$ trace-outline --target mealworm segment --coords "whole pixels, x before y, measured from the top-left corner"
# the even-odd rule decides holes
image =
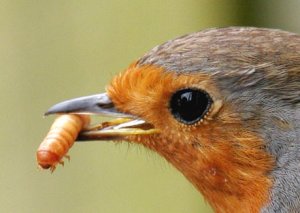
[[[62,158],[65,157],[69,160],[69,155],[66,155],[68,151],[74,143],[80,131],[87,126],[90,122],[90,116],[86,115],[65,114],[56,118],[44,140],[43,140],[38,149],[36,155],[38,164],[40,168],[45,169],[50,169],[52,173],[55,169],[57,164],[64,164]]]

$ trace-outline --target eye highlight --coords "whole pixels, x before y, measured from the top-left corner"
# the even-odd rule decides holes
[[[184,89],[176,91],[172,96],[169,104],[170,110],[173,116],[180,122],[186,124],[191,125],[202,119],[205,116],[209,109],[213,101],[212,100],[208,93],[202,90],[194,88],[186,88],[188,89]]]

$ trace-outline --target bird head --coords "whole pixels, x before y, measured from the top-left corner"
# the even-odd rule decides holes
[[[277,167],[278,153],[282,148],[282,140],[278,145],[279,133],[291,132],[293,115],[292,104],[299,101],[299,72],[289,68],[286,58],[294,56],[290,51],[296,48],[292,45],[287,46],[287,39],[292,35],[281,31],[252,28],[226,28],[224,29],[213,29],[191,34],[169,41],[162,45],[156,47],[132,64],[124,71],[114,77],[104,93],[70,100],[55,105],[45,114],[60,113],[79,113],[102,114],[119,118],[83,130],[80,134],[78,140],[101,140],[124,141],[142,145],[156,152],[172,164],[200,191],[217,212],[258,212],[264,208],[270,208],[274,196],[272,190],[277,180],[273,173]],[[287,94],[277,88],[287,91],[298,89],[297,94]],[[296,58],[300,64],[300,56]]]

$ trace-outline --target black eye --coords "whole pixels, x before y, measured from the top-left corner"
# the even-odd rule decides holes
[[[183,89],[178,91],[171,97],[170,104],[170,108],[171,112],[176,119],[181,122],[187,124],[193,124],[200,120],[204,117],[212,103],[212,100],[210,96],[205,91],[198,89],[193,89],[189,88],[187,89]]]

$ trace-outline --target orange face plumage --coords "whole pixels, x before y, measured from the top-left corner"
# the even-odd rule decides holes
[[[256,212],[268,200],[268,191],[271,185],[271,179],[267,175],[272,168],[274,162],[270,155],[263,150],[264,144],[261,138],[243,128],[239,115],[233,112],[231,104],[224,101],[213,80],[209,75],[199,73],[179,74],[175,72],[166,71],[161,68],[153,66],[138,67],[132,66],[127,70],[115,77],[107,89],[108,94],[117,109],[128,114],[133,114],[144,119],[160,130],[160,134],[150,135],[131,135],[126,137],[127,141],[141,144],[157,152],[164,157],[178,169],[201,191],[216,210],[226,209],[230,212],[234,212],[239,205],[246,211]],[[175,118],[170,105],[172,97],[178,92],[188,88],[209,94],[211,102],[203,114],[199,113],[200,119],[191,124]],[[202,98],[201,103],[209,103]]]

